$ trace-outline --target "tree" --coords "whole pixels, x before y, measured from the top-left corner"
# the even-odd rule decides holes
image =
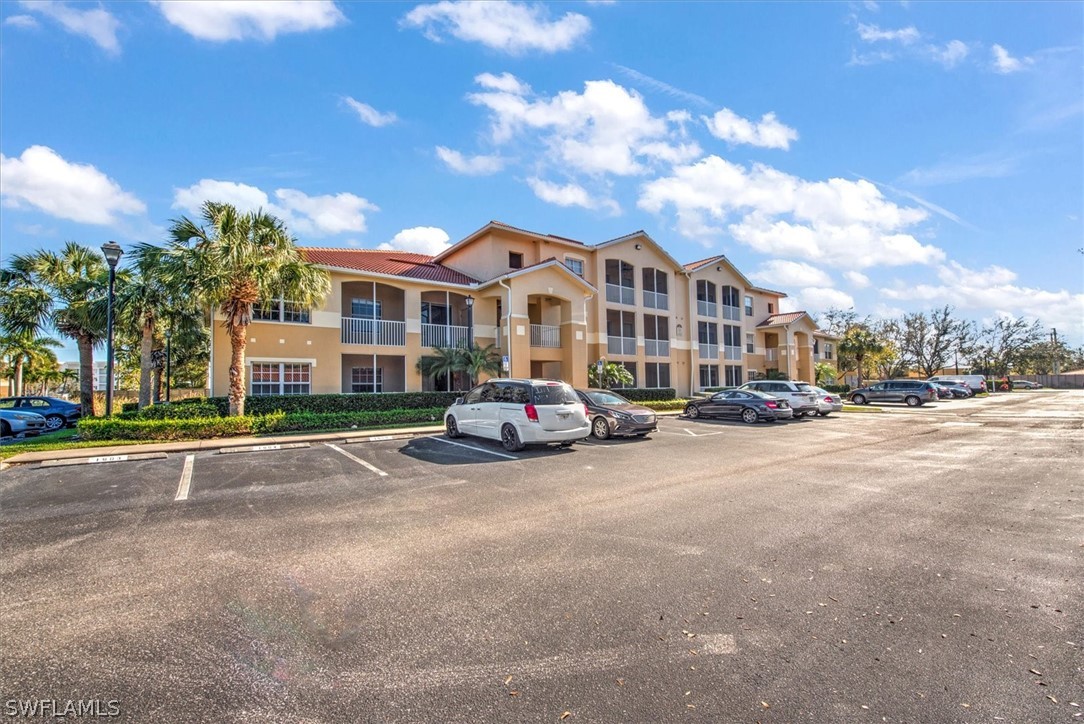
[[[840,359],[849,358],[854,360],[859,387],[863,386],[863,363],[868,355],[881,352],[884,348],[882,341],[864,324],[856,324],[849,328],[845,333],[838,346]]]
[[[488,345],[484,348],[474,344],[469,345],[464,344],[458,347],[436,347],[432,356],[421,357],[416,364],[416,368],[422,375],[432,379],[441,376],[446,376],[450,379],[455,373],[464,373],[468,375],[470,387],[473,387],[482,373],[496,377],[501,371],[501,356],[495,345]]]
[[[33,353],[40,348],[41,334],[48,320],[52,302],[48,292],[33,280],[33,264],[25,257],[16,257],[7,268],[0,270],[0,345],[3,349],[0,356],[10,367],[13,395],[23,395],[23,373],[25,364]]]
[[[950,359],[950,353],[957,349],[967,330],[967,323],[954,318],[952,307],[946,306],[927,313],[912,313],[904,316],[902,326],[902,351],[912,358],[926,377],[931,377],[946,366]]]
[[[293,238],[280,220],[262,211],[241,214],[232,205],[206,201],[201,210],[202,226],[184,217],[171,222],[169,247],[165,260],[169,275],[175,283],[187,283],[195,298],[208,308],[217,309],[224,318],[223,325],[230,337],[231,355],[229,370],[229,415],[243,415],[246,391],[244,374],[248,327],[251,322],[253,303],[282,299],[309,309],[321,304],[331,289],[328,274],[303,259]]]
[[[634,383],[633,375],[625,366],[614,362],[605,362],[601,377],[598,373],[597,365],[588,365],[588,384],[593,387],[608,388],[612,385],[621,386],[628,386]]]
[[[984,360],[985,374],[1008,375],[1012,365],[1022,359],[1022,352],[1029,347],[1039,343],[1043,338],[1043,329],[1038,320],[1030,323],[1023,319],[1006,316],[999,318],[992,324],[983,328],[980,345],[976,353],[978,358]]]
[[[817,385],[826,385],[835,384],[837,379],[837,371],[834,366],[826,362],[819,362],[814,365],[814,374]]]
[[[61,334],[74,340],[78,348],[80,368],[80,400],[83,417],[94,416],[94,382],[93,349],[105,338],[106,324],[103,300],[107,293],[108,268],[103,257],[94,250],[73,242],[67,242],[60,252],[40,251],[14,258],[13,265],[26,271],[34,282],[44,287],[51,296],[48,312],[53,325]]]
[[[61,347],[61,343],[54,339],[43,337],[31,337],[25,334],[0,337],[0,355],[9,366],[12,382],[11,392],[15,396],[26,395],[26,384],[41,381],[43,374],[57,365],[56,355],[51,348]]]

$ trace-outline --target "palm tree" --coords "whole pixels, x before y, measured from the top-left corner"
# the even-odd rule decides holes
[[[449,347],[436,347],[432,356],[421,357],[416,364],[416,369],[424,376],[432,380],[443,375],[451,380],[455,373],[461,371],[459,348]]]
[[[76,341],[79,354],[80,370],[80,400],[83,417],[94,416],[94,381],[93,348],[105,338],[104,304],[100,301],[106,296],[108,271],[104,258],[95,251],[74,242],[67,242],[60,252],[40,251],[14,258],[12,266],[27,271],[34,282],[47,289],[51,296],[48,311],[54,327],[63,335]]]
[[[319,306],[330,290],[330,280],[326,272],[304,261],[292,237],[280,220],[262,211],[241,214],[232,205],[208,201],[202,206],[201,215],[204,225],[199,225],[184,217],[171,223],[168,254],[169,274],[175,280],[186,283],[202,304],[221,313],[231,341],[231,358],[229,370],[229,415],[243,415],[245,398],[244,361],[248,327],[252,320],[253,303],[282,298],[304,307]]]
[[[29,355],[38,345],[40,334],[47,323],[51,306],[51,300],[47,291],[34,281],[31,263],[24,257],[15,257],[6,269],[0,270],[0,344],[3,348],[2,359],[11,363],[12,393],[19,396],[23,393],[22,386],[23,369]]]
[[[52,348],[60,347],[61,343],[54,339],[43,337],[33,337],[23,334],[0,337],[0,355],[8,364],[11,370],[12,382],[12,395],[17,396],[25,394],[24,382],[41,381],[41,374],[56,365],[56,356]]]
[[[471,388],[477,384],[480,374],[485,373],[491,376],[497,376],[501,371],[501,354],[493,343],[483,348],[473,343],[468,346],[464,346],[459,349],[461,370],[468,374]]]
[[[857,325],[849,328],[839,344],[838,349],[840,355],[853,358],[856,362],[857,380],[858,387],[863,386],[863,361],[868,354],[878,354],[884,350],[884,345],[878,336],[864,326]]]

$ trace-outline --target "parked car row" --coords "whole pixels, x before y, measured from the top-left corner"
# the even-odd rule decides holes
[[[67,426],[74,426],[81,417],[81,408],[78,404],[57,398],[44,396],[18,396],[0,399],[0,410],[22,413],[30,413],[38,415],[44,418],[48,431],[55,431]]]

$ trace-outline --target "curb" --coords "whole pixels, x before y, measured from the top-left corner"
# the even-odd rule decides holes
[[[98,456],[83,458],[48,460],[42,461],[40,467],[44,468],[49,467],[60,467],[89,464],[96,464],[133,461],[137,460],[160,459],[169,458],[165,452],[152,452],[150,453],[144,453]]]

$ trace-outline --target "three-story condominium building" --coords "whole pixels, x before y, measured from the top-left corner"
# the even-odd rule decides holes
[[[835,338],[819,330],[805,312],[782,313],[779,304],[785,294],[755,286],[722,255],[682,265],[642,230],[594,245],[520,229],[493,221],[436,256],[385,250],[302,248],[303,257],[329,272],[333,288],[321,309],[306,309],[284,299],[256,306],[248,333],[246,383],[249,395],[374,392],[464,389],[465,379],[425,378],[417,369],[418,361],[440,347],[456,347],[473,337],[478,345],[496,344],[506,361],[506,376],[556,378],[585,387],[588,367],[602,359],[625,366],[632,374],[635,387],[674,387],[681,396],[708,387],[740,384],[756,375],[778,370],[792,379],[813,380],[815,361],[834,362]],[[216,314],[211,355],[211,394],[227,394],[230,341]]]

